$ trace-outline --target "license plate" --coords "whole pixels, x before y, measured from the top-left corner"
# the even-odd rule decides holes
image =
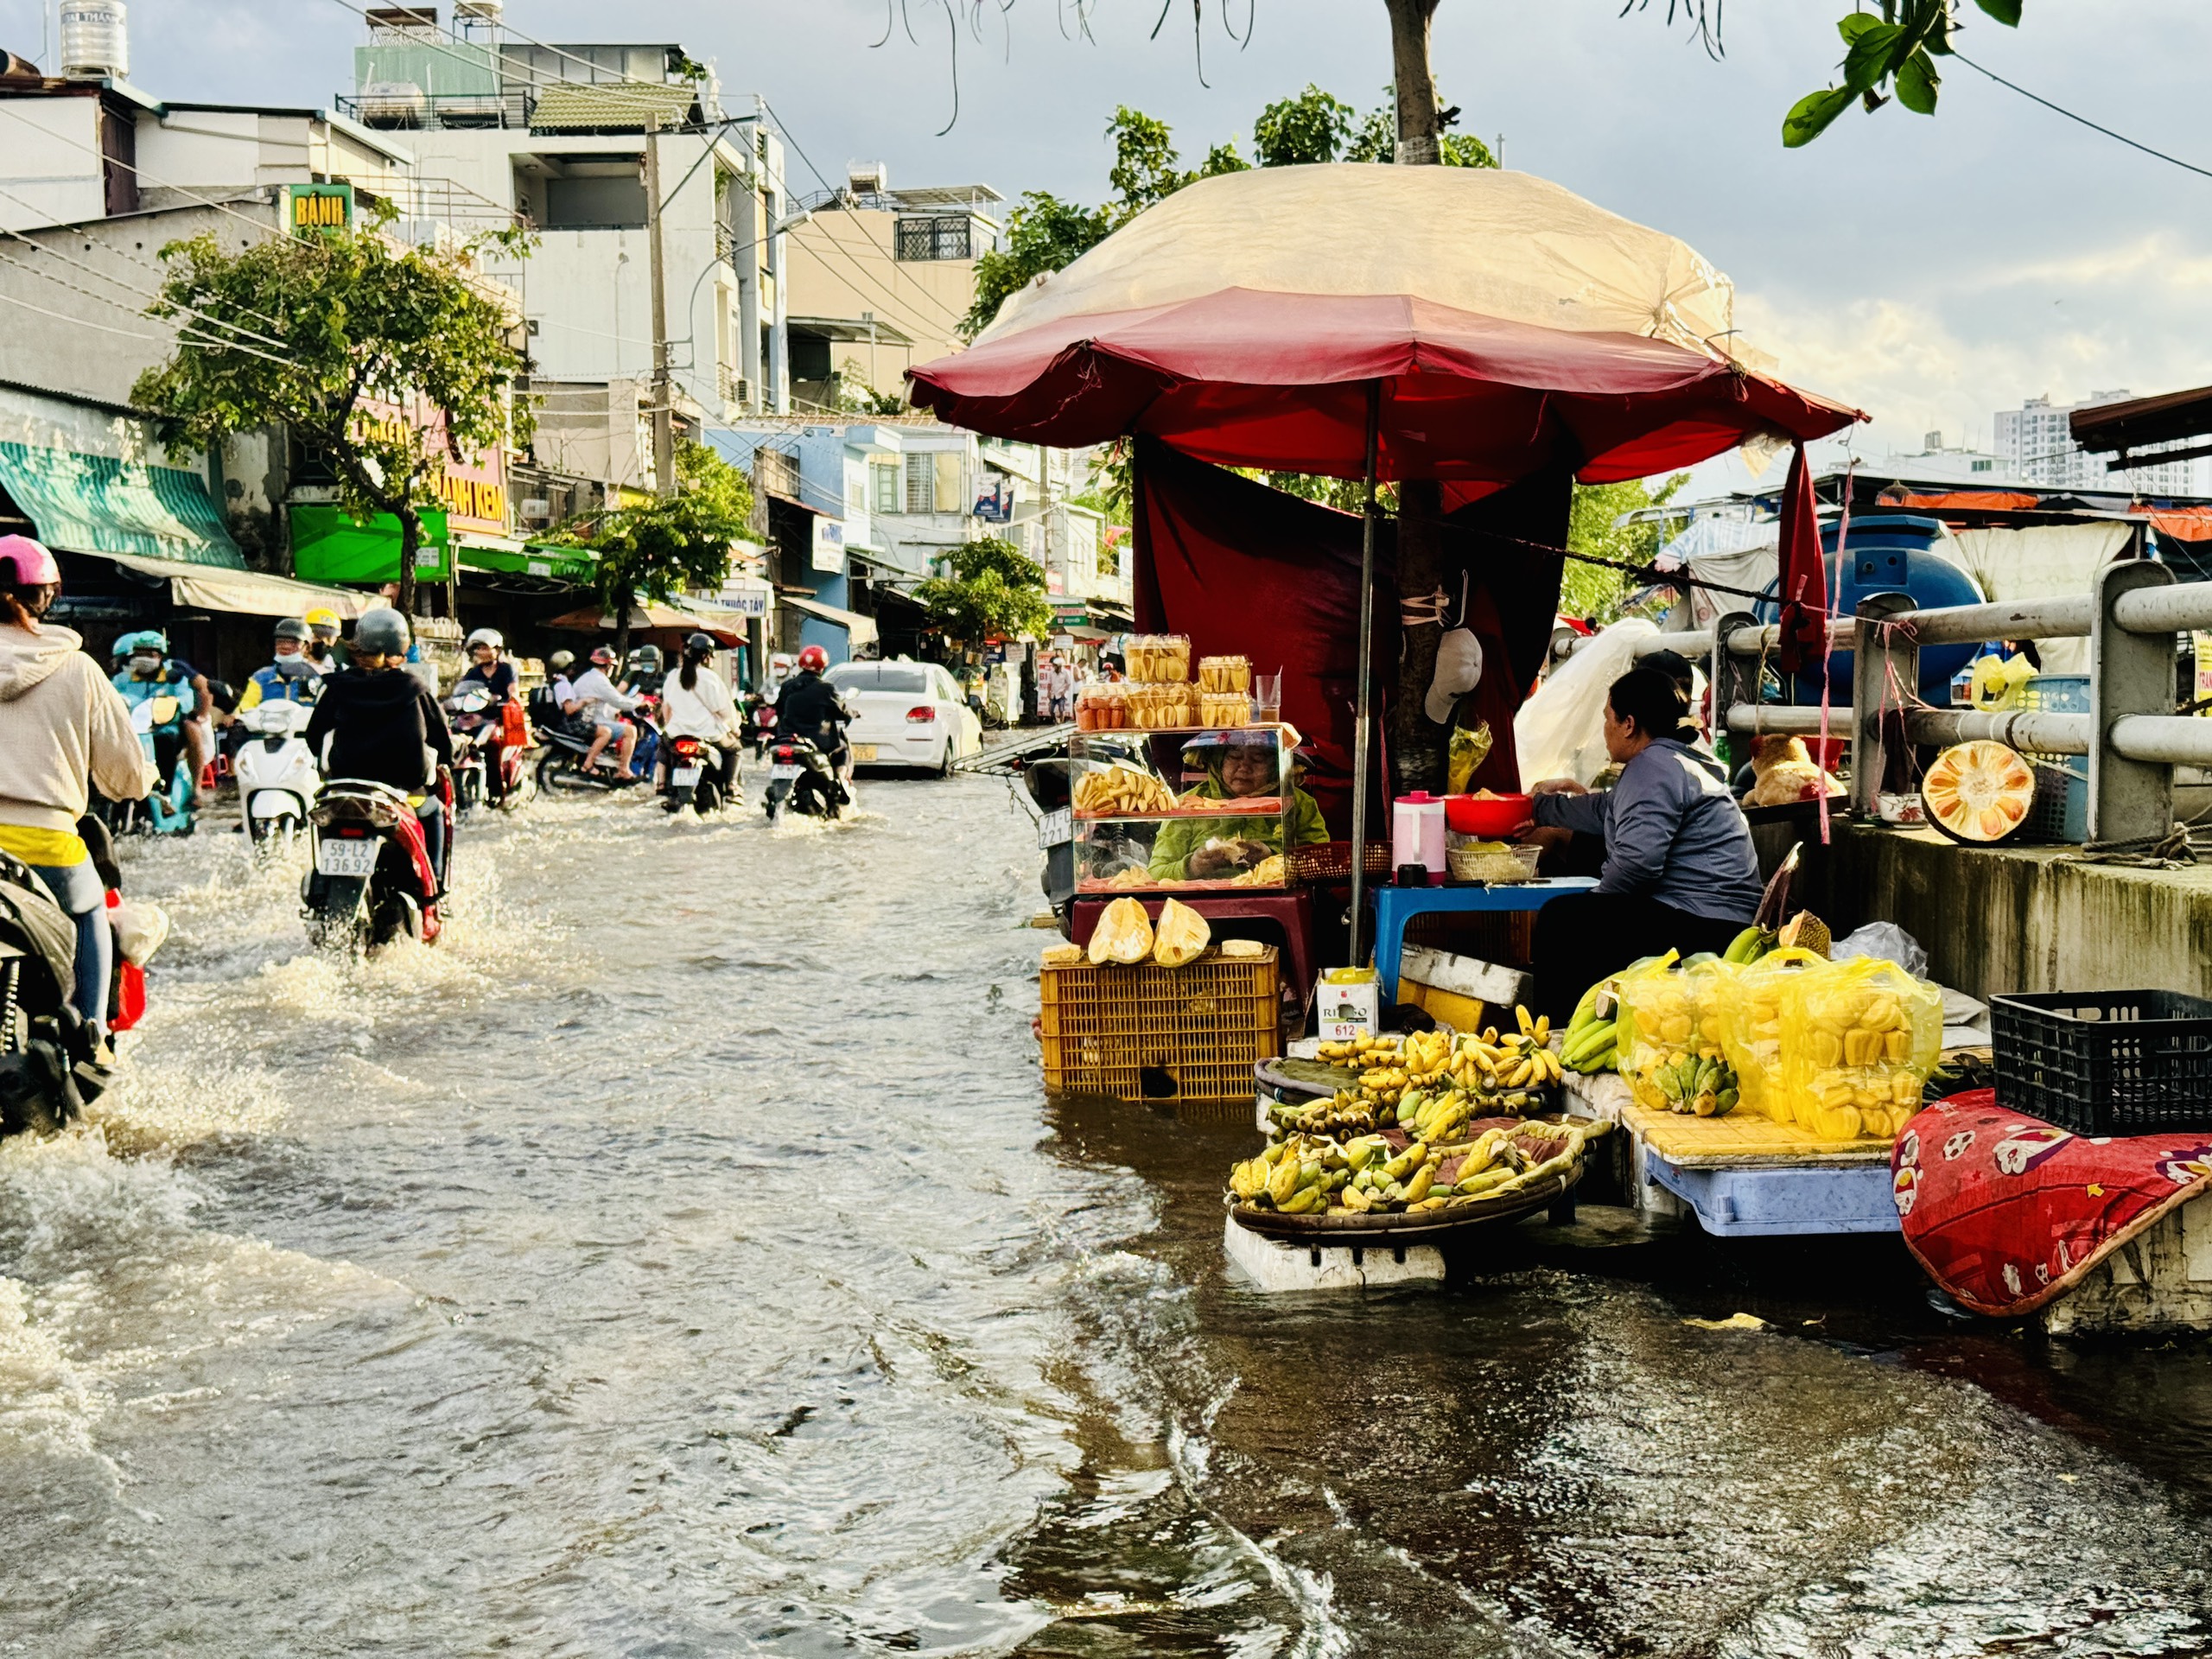
[[[317,851],[317,870],[324,875],[365,879],[373,874],[381,843],[372,838],[353,839],[324,839],[319,844]]]
[[[672,785],[677,787],[693,787],[699,782],[702,773],[702,767],[696,766],[675,767],[671,774]]]
[[[854,744],[852,747],[854,760],[856,764],[874,762],[877,758],[879,746],[866,744]]]
[[[796,780],[802,769],[796,764],[772,765],[769,776],[772,782]]]
[[[1065,808],[1046,813],[1040,821],[1039,830],[1039,845],[1042,849],[1047,849],[1070,842],[1073,838],[1072,810]]]

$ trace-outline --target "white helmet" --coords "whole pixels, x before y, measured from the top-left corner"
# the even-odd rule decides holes
[[[499,631],[489,628],[480,628],[470,634],[466,642],[466,648],[472,651],[480,645],[490,646],[495,650],[504,651],[504,638]]]

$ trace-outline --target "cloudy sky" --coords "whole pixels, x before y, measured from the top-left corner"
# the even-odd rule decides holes
[[[1666,17],[1667,0],[1622,16],[1620,0],[1443,0],[1436,26],[1438,75],[1469,130],[1503,142],[1507,165],[1551,177],[1608,208],[1682,237],[1735,279],[1745,329],[1803,385],[1858,403],[1878,418],[1857,440],[1863,453],[1916,449],[1924,431],[1986,445],[1993,411],[2045,393],[2063,403],[2122,386],[2143,393],[2212,382],[2212,181],[2124,148],[1955,65],[1936,118],[1852,112],[1808,150],[1783,150],[1778,123],[1795,98],[1827,83],[1841,49],[1832,24],[1849,0],[1728,6],[1726,56],[1714,61]],[[1214,0],[1194,43],[1188,0],[1174,0],[1159,40],[1147,40],[1160,0],[1088,0],[1092,42],[1065,39],[1077,0],[983,0],[984,40],[963,31],[958,54],[959,118],[944,136],[956,89],[944,0],[902,0],[918,40],[893,27],[901,0],[507,0],[510,23],[542,41],[670,40],[717,64],[727,97],[764,94],[807,156],[836,180],[850,160],[883,159],[897,184],[988,181],[1007,194],[1042,188],[1090,200],[1104,194],[1104,122],[1119,102],[1170,121],[1188,156],[1249,128],[1262,105],[1313,82],[1364,107],[1389,79],[1382,0],[1249,0],[1256,20],[1249,48],[1230,40]],[[2212,168],[2212,6],[2198,0],[2032,0],[2018,32],[1973,17],[1966,54],[2041,96],[2196,165]],[[365,26],[343,0],[132,0],[133,79],[156,96],[320,105],[352,85],[351,52]],[[39,0],[0,0],[0,44],[35,55],[41,35]],[[1241,34],[1248,0],[1228,0]]]

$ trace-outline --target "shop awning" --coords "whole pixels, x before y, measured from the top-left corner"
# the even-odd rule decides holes
[[[319,586],[269,574],[151,557],[109,554],[114,563],[146,575],[165,578],[170,582],[172,601],[180,607],[209,609],[255,616],[301,617],[313,608],[327,607],[344,619],[355,618],[378,600],[377,595],[340,588]]]
[[[245,562],[198,474],[178,467],[158,466],[9,441],[0,442],[0,486],[35,525],[41,540],[61,550],[111,556],[132,556],[219,569],[245,569]]]
[[[848,630],[849,645],[855,647],[877,643],[879,635],[875,622],[871,619],[812,600],[785,593],[779,595],[779,603]]]
[[[679,595],[664,601],[642,601],[632,607],[629,626],[632,632],[702,630],[721,635],[732,643],[741,643],[746,638],[747,619],[742,613],[706,601]],[[551,619],[546,626],[583,632],[614,632],[617,625],[613,613],[587,606]]]
[[[456,548],[456,563],[462,569],[526,576],[552,582],[588,586],[595,578],[597,560],[588,550],[569,546],[534,545],[500,546],[465,541]]]

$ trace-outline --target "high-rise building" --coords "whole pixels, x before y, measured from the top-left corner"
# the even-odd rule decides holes
[[[1994,451],[2020,480],[2046,487],[2146,496],[2191,495],[2199,493],[2199,466],[2186,461],[2139,466],[2123,472],[2108,471],[2107,456],[2088,454],[2072,441],[2069,418],[2074,410],[2122,401],[2132,396],[2126,389],[2097,391],[2082,403],[2055,406],[2048,397],[2028,400],[2018,410],[1998,411],[1994,416]]]

